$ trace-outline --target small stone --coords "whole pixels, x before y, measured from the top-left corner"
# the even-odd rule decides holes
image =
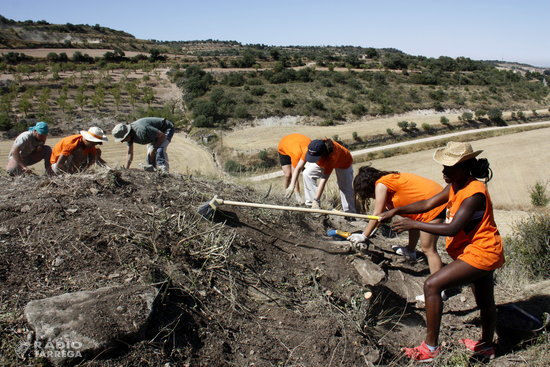
[[[251,355],[253,355],[255,353],[254,350],[252,350],[248,353]]]
[[[466,302],[466,297],[465,296],[461,296],[460,299],[461,302]]]
[[[325,293],[326,296],[331,297],[333,294],[333,292],[329,290],[328,289]]]
[[[59,267],[62,263],[63,265],[64,259],[60,257],[56,257],[54,260],[52,265],[55,267]]]
[[[120,277],[120,274],[118,273],[113,273],[108,275],[108,279],[114,279]]]
[[[368,291],[369,292],[365,292],[364,297],[366,300],[370,299],[372,296],[372,292]]]
[[[23,213],[29,212],[31,208],[30,207],[29,205],[25,205],[19,210]]]

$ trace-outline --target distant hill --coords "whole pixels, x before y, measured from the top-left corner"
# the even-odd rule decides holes
[[[70,48],[74,47],[79,48],[112,48],[116,47],[128,50],[144,50],[149,48],[155,43],[137,39],[132,35],[125,32],[101,26],[97,24],[93,26],[89,25],[67,23],[63,25],[57,24],[51,24],[43,20],[37,21],[28,20],[26,21],[15,21],[4,17],[0,15],[0,48],[24,48],[61,47]]]

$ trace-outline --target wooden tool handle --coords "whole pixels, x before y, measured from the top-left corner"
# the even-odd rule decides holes
[[[378,216],[369,215],[331,210],[318,209],[298,207],[277,205],[254,203],[233,201],[220,199],[218,197],[217,202],[219,204],[224,204],[229,205],[251,207],[260,208],[281,210],[301,212],[317,213],[321,214],[336,215],[340,216],[361,218],[365,219],[374,220],[378,220],[382,219]]]

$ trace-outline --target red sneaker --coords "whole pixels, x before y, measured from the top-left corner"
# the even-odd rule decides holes
[[[424,341],[420,345],[414,348],[401,348],[406,356],[419,362],[430,362],[440,353],[441,347],[436,348],[433,352],[428,348]]]
[[[493,359],[495,356],[495,350],[494,346],[490,345],[480,341],[476,341],[469,339],[460,339],[459,342],[466,346],[467,349],[474,352],[474,354],[480,355],[490,358],[488,359]]]

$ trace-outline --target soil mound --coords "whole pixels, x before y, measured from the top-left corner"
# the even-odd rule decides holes
[[[188,176],[153,174],[135,170],[113,170],[51,178],[37,176],[12,178],[0,177],[0,281],[2,345],[0,361],[8,365],[50,365],[49,361],[28,352],[18,353],[18,345],[27,340],[30,331],[22,311],[29,301],[62,294],[116,285],[152,285],[160,290],[145,338],[134,343],[124,343],[80,364],[84,366],[156,366],[163,365],[222,366],[324,366],[407,365],[398,348],[412,346],[424,337],[423,312],[413,300],[429,270],[425,262],[407,263],[391,251],[391,243],[404,239],[377,236],[364,254],[351,251],[346,241],[334,241],[323,233],[336,223],[330,218],[314,217],[309,214],[234,207],[221,207],[212,221],[200,216],[197,209],[215,195],[232,200],[287,204],[275,198],[221,181],[202,180]],[[473,336],[464,321],[475,322],[477,315],[471,293],[456,289],[446,304],[442,340]],[[353,264],[358,259],[374,263],[386,273],[386,279],[377,286],[366,286]],[[336,225],[352,231],[358,227],[354,222],[340,221]]]

